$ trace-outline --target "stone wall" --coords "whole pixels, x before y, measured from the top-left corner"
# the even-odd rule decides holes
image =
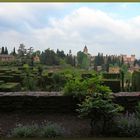
[[[125,110],[134,111],[135,110],[135,106],[137,105],[140,100],[140,92],[121,92],[119,93],[115,93],[114,95],[115,99],[114,97],[114,102],[119,104],[125,107]]]
[[[72,98],[73,97],[65,96],[61,96],[63,95],[59,92],[60,93],[52,92],[11,92],[3,93],[5,92],[0,92],[0,112],[27,112],[32,113],[36,112],[41,113],[75,113],[75,108],[76,110],[77,106],[78,101],[77,100]],[[115,93],[114,96],[114,102],[118,103],[126,107],[127,110],[134,110],[134,108],[138,101],[140,101],[140,93],[136,92],[134,93]]]
[[[61,94],[59,93],[38,92],[10,92],[8,93],[0,93],[0,112],[27,112],[32,113],[36,112],[47,113],[74,113],[76,108],[77,101],[75,100],[71,97],[65,96],[61,96]]]

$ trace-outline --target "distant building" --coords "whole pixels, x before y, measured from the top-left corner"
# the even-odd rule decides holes
[[[88,59],[89,59],[90,67],[89,69],[93,69],[93,62],[95,58],[94,56],[90,56],[92,55],[88,53],[88,49],[86,45],[85,46],[83,50],[83,53],[87,55]]]
[[[83,50],[84,53],[87,54],[88,54],[88,50],[86,45]]]
[[[36,55],[33,57],[33,61],[38,63],[39,61],[40,63],[40,59],[38,55]]]
[[[130,64],[132,66],[133,65],[135,60],[136,60],[135,55],[132,55],[128,57],[127,55],[121,55],[122,59],[123,57],[123,62],[126,64]]]
[[[0,56],[0,62],[8,62],[16,60],[14,59],[16,58],[12,55],[8,55],[2,54]]]

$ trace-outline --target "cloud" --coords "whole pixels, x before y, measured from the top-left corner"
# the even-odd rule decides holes
[[[94,55],[99,52],[103,52],[105,54],[128,54],[135,53],[139,58],[140,47],[139,49],[140,39],[140,16],[135,17],[127,19],[120,19],[116,16],[110,16],[113,14],[93,8],[85,7],[74,9],[68,14],[62,17],[56,16],[49,16],[46,23],[40,16],[44,17],[48,16],[48,12],[57,10],[56,12],[61,9],[63,11],[65,6],[70,6],[63,4],[34,4],[27,4],[23,4],[13,5],[12,9],[15,9],[10,13],[6,13],[6,4],[2,9],[0,6],[0,24],[3,18],[6,23],[10,21],[8,26],[5,30],[1,30],[0,35],[0,40],[1,44],[11,44],[12,46],[16,45],[21,42],[28,46],[32,46],[36,49],[40,49],[43,50],[49,47],[55,50],[58,48],[66,51],[67,52],[71,49],[73,53],[83,49],[84,45],[87,45],[90,53]],[[38,26],[36,25],[43,25],[44,26]],[[11,4],[10,5],[8,8],[10,8]]]
[[[8,3],[10,4],[5,3],[1,3],[0,8],[0,24],[2,29],[2,27],[4,28],[6,27],[7,29],[12,28],[13,28],[18,31],[18,29],[21,30],[21,28],[28,29],[29,26],[36,27],[39,25],[44,24],[44,23],[39,22],[41,21],[48,15],[49,11],[56,11],[61,10],[68,4],[60,3],[49,3],[45,4],[39,3]]]
[[[53,48],[54,47],[55,49],[59,47],[65,50],[71,49],[75,52],[82,49],[86,43],[88,47],[91,52],[92,53],[97,54],[99,50],[100,51],[106,53],[114,54],[115,53],[119,54],[122,53],[126,53],[131,54],[131,52],[133,53],[137,53],[138,47],[139,42],[140,44],[140,28],[136,25],[140,25],[139,22],[139,17],[136,17],[132,19],[126,20],[119,19],[113,18],[107,13],[94,9],[86,7],[82,7],[74,11],[69,15],[66,16],[62,19],[57,18],[53,19],[50,20],[50,27],[48,27],[41,29],[36,30],[33,32],[37,35],[35,36],[39,35],[39,40]],[[134,46],[136,47],[134,52],[133,50],[132,52]]]

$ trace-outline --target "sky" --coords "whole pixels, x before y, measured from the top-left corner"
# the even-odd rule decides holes
[[[33,47],[35,51],[39,50],[43,51],[48,48],[52,49],[55,51],[57,50],[55,49],[64,50],[67,54],[71,48],[73,54],[75,54],[79,51],[82,51],[85,45],[87,46],[88,50],[91,55],[96,55],[100,52],[106,54],[115,54],[113,55],[127,54],[128,55],[135,54],[137,58],[140,58],[140,3],[104,3],[0,3],[0,47],[6,46],[11,52],[15,46],[16,50],[22,42],[27,48]]]

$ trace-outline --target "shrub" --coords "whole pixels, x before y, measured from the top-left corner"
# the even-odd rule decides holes
[[[5,82],[13,82],[14,80],[13,76],[11,76],[4,74],[6,75],[0,76],[0,79],[4,81]]]
[[[133,114],[126,113],[125,115],[119,117],[116,124],[118,129],[118,136],[129,137],[139,137],[140,135],[140,121],[137,117],[136,114],[133,113]]]
[[[132,75],[132,90],[135,91],[140,91],[140,85],[139,87],[140,79],[140,71],[134,71]]]
[[[27,125],[24,126],[20,124],[18,125],[16,126],[18,127],[16,127],[12,130],[11,135],[13,137],[33,137],[38,136],[38,126],[36,125],[29,125],[31,126]]]
[[[51,83],[53,87],[53,90],[56,91],[61,91],[64,86],[66,82],[66,80],[64,76],[60,73],[53,73],[52,77],[51,75],[52,81],[54,83]]]
[[[29,91],[33,91],[37,90],[37,79],[34,77],[29,76],[25,76],[23,80],[23,85],[24,89],[28,91],[29,89]]]
[[[4,81],[0,80],[0,85],[4,84]]]
[[[100,84],[102,83],[100,77],[101,76],[93,75],[92,78],[87,78],[85,79],[79,78],[71,80],[69,80],[66,84],[64,88],[64,95],[67,95],[79,98],[83,97],[82,98],[95,93],[106,93],[106,94],[111,92],[111,90],[107,87]]]
[[[71,80],[67,82],[64,88],[64,95],[76,97],[80,98],[81,96],[85,96],[86,94],[87,89],[86,82],[84,81],[81,82],[80,79],[75,79],[77,80]]]
[[[35,124],[31,125],[22,125],[20,124],[15,127],[11,132],[11,136],[14,137],[41,137],[54,138],[59,136],[63,136],[62,135],[64,131],[64,128],[63,128],[57,124],[56,123],[48,122],[45,126],[44,123],[42,127]]]
[[[16,83],[8,82],[10,83],[5,83],[0,85],[0,91],[7,92],[9,92],[12,91],[10,92],[19,91],[21,90],[21,86],[20,83]]]
[[[98,131],[99,132],[103,134],[106,134],[109,129],[111,128],[111,124],[115,123],[114,122],[114,118],[119,112],[123,110],[123,108],[117,104],[113,103],[110,95],[104,95],[100,93],[95,93],[91,96],[87,96],[83,102],[78,105],[80,107],[76,110],[79,112],[80,116],[81,117],[85,117],[90,119],[91,120],[90,125],[91,123],[91,128],[92,132],[94,130],[94,134],[96,132]],[[97,127],[100,123],[100,128],[97,129],[96,126]]]
[[[44,125],[42,129],[41,130],[41,137],[54,138],[55,137],[62,136],[63,132],[63,128],[58,125],[59,124],[49,122],[45,127]]]
[[[90,125],[91,123],[91,129],[94,130],[96,130],[94,128],[100,125],[100,128],[96,129],[99,130],[97,131],[105,134],[107,129],[109,129],[111,123],[112,124],[113,123],[113,119],[119,112],[123,110],[123,107],[122,107],[117,104],[113,103],[112,98],[111,90],[107,87],[102,85],[101,79],[100,75],[96,75],[96,72],[94,75],[82,78],[78,78],[74,80],[70,80],[66,85],[64,89],[64,93],[65,95],[69,95],[75,97],[76,97],[81,101],[78,105],[79,108],[77,110],[79,114],[80,117],[85,117],[90,119],[91,120]]]

